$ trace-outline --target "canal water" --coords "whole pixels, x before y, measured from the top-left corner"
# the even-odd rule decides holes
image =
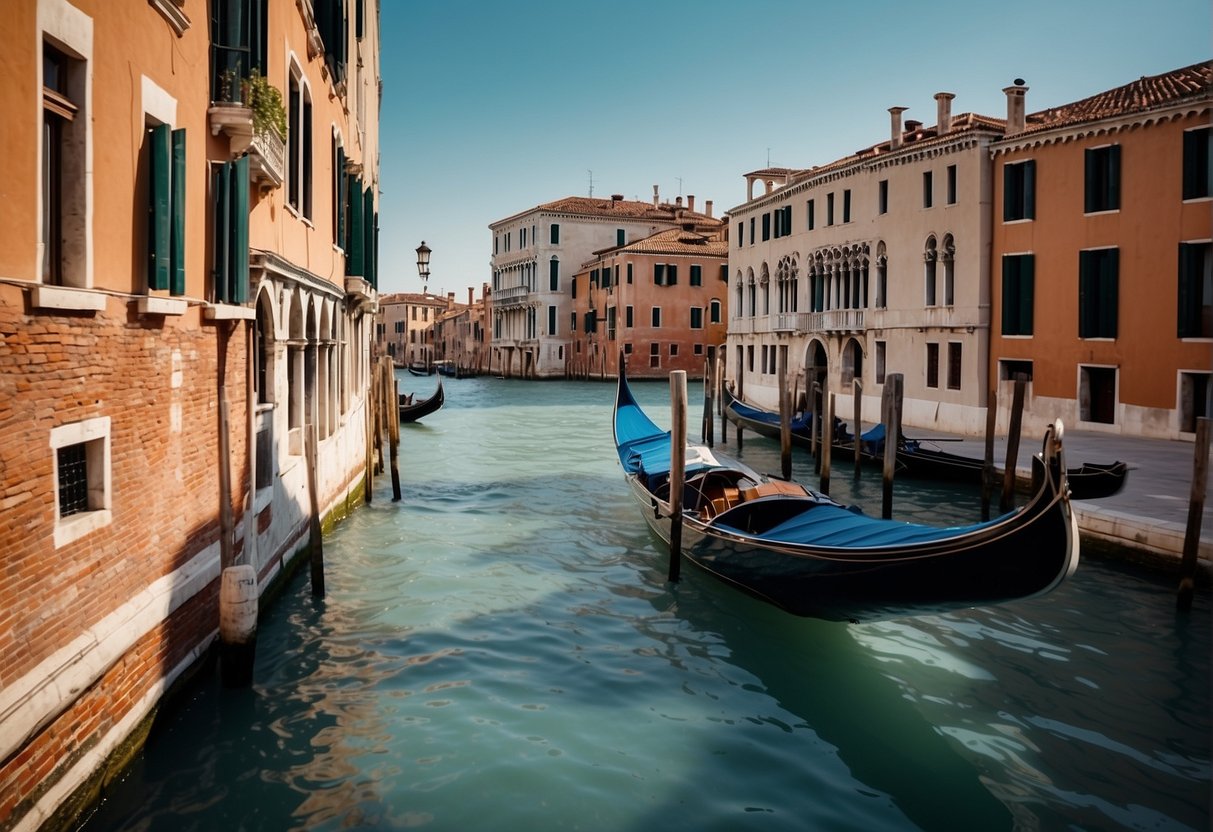
[[[327,598],[314,600],[303,568],[261,623],[253,688],[234,692],[205,677],[163,712],[144,751],[83,827],[88,830],[651,830],[1204,830],[1210,825],[1210,601],[1202,590],[1190,615],[1175,614],[1175,580],[1088,558],[1064,586],[1042,599],[962,612],[855,626],[795,618],[738,594],[688,566],[676,588],[666,584],[667,556],[628,497],[610,435],[612,384],[447,379],[447,406],[420,424],[401,427],[404,501],[392,504],[388,476],[377,480],[373,505],[358,511],[326,538]],[[941,524],[978,519],[978,495],[906,484],[896,487],[895,514]],[[834,474],[832,494],[880,512],[880,479],[853,482],[845,466]],[[762,470],[779,470],[775,444],[748,434],[742,457]],[[668,385],[640,384],[638,398],[668,425]],[[402,389],[429,395],[436,379],[401,376]],[[813,484],[810,462],[798,453],[794,475]]]

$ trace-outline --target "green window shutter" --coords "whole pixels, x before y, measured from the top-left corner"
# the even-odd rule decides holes
[[[374,249],[374,230],[373,226],[374,214],[373,194],[369,187],[362,191],[361,196],[363,206],[362,213],[362,224],[364,236],[363,253],[363,276],[373,287],[375,282],[373,257]]]
[[[217,167],[213,176],[213,246],[212,257],[214,277],[213,281],[215,302],[220,303],[229,301],[228,290],[230,282],[230,236],[228,232],[230,225],[230,191],[232,180],[231,171],[232,163],[226,162]]]
[[[1100,333],[1102,337],[1114,338],[1118,337],[1118,277],[1119,249],[1111,249],[1102,251],[1100,274]]]
[[[660,286],[665,284],[665,270],[666,268],[664,264],[654,264],[654,284]]]
[[[554,292],[559,290],[559,261],[554,259],[550,261],[549,282],[549,290]]]
[[[624,229],[617,229],[616,234],[616,245],[621,246],[625,245],[626,241],[626,233]]]
[[[1094,267],[1092,258],[1093,252],[1082,250],[1079,254],[1080,259],[1079,270],[1079,338],[1085,338],[1092,337],[1095,329],[1095,316],[1093,312],[1093,307],[1096,301]]]
[[[668,278],[667,285],[673,286],[677,284],[677,279],[678,269],[676,264],[671,264],[667,266],[667,272]]]
[[[350,245],[347,251],[347,274],[358,276],[363,276],[364,270],[364,253],[365,233],[363,227],[363,207],[361,178],[351,173],[348,190],[350,213]]]
[[[1197,246],[1181,243],[1179,247],[1177,330],[1178,338],[1200,336],[1199,302],[1199,277],[1197,251]]]
[[[345,244],[346,200],[346,176],[344,172],[345,164],[344,148],[339,146],[337,150],[337,169],[334,180],[337,190],[335,197],[336,225],[336,237],[335,244],[344,248]]]
[[[560,241],[560,226],[554,223],[550,225],[550,243],[554,245],[558,245]]]
[[[765,241],[769,240],[771,236],[771,218],[770,213],[764,213],[762,216],[762,240]]]
[[[170,281],[171,219],[171,128],[167,125],[158,125],[149,132],[150,150],[150,205],[148,287],[155,290],[168,290]]]
[[[693,286],[702,286],[702,281],[701,266],[697,265],[692,265],[690,268],[690,284]]]
[[[183,128],[171,132],[171,210],[169,287],[172,295],[185,295],[185,217],[186,195],[186,134]]]
[[[1108,148],[1106,178],[1107,176],[1107,203],[1104,207],[1108,209],[1120,209],[1121,174],[1121,146],[1117,144]]]
[[[1084,185],[1084,213],[1090,213],[1096,210],[1097,201],[1096,182],[1098,174],[1097,159],[1097,152],[1087,148],[1084,153],[1084,170],[1085,174]]]
[[[1018,297],[1019,293],[1017,259],[1013,256],[1004,256],[1002,261],[1001,324],[1001,334],[1006,335],[1012,335],[1019,334],[1018,311]]]
[[[626,267],[627,283],[630,285],[633,281],[633,263],[628,263]]]
[[[1018,301],[1019,335],[1034,335],[1034,255],[1025,255],[1020,258],[1018,280],[1019,284]]]
[[[1015,197],[1016,185],[1015,166],[1007,163],[1003,168],[1003,188],[1004,192],[1003,217],[1004,222],[1015,219]],[[1004,277],[1007,269],[1007,262],[1004,258]]]
[[[1028,219],[1035,218],[1035,160],[1030,160],[1023,163],[1023,180],[1022,184],[1023,196],[1023,218]]]
[[[230,287],[228,300],[233,303],[247,303],[249,295],[249,185],[250,179],[249,158],[246,154],[231,164],[230,206]]]

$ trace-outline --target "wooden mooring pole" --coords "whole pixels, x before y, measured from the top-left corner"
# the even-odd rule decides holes
[[[725,411],[724,404],[724,376],[725,362],[720,359],[718,354],[715,368],[717,400],[717,408],[720,418],[720,432],[722,445],[727,445],[728,421]]]
[[[1009,512],[1014,506],[1014,488],[1016,480],[1016,469],[1026,385],[1026,377],[1022,374],[1016,374],[1007,440],[1007,451],[1000,505],[1000,512]]]
[[[685,474],[687,385],[686,371],[671,371],[670,380],[672,422],[671,435],[671,457],[669,481],[670,531],[670,557],[668,578],[670,582],[678,582],[680,578],[683,494]]]
[[[853,420],[854,424],[853,435],[854,477],[857,481],[861,476],[861,449],[860,440],[862,429],[861,415],[862,403],[862,383],[860,379],[853,379]]]
[[[1186,611],[1191,608],[1194,593],[1202,520],[1207,484],[1210,443],[1210,418],[1202,417],[1197,420],[1194,454],[1194,467],[1191,488],[1189,510],[1185,534],[1181,566],[1181,578],[1177,599],[1178,610]]]
[[[901,423],[901,414],[903,395],[903,377],[901,373],[887,374],[882,397],[882,420],[885,426],[885,439],[883,465],[882,517],[889,520],[892,516],[892,509],[894,476]]]
[[[791,427],[790,398],[787,386],[787,380],[786,357],[780,357],[777,372],[778,393],[779,399],[781,475],[786,480],[791,480]]]
[[[834,438],[834,427],[835,393],[831,392],[825,398],[826,403],[823,415],[823,436],[821,458],[821,465],[820,488],[821,492],[828,495],[830,490],[830,473],[832,449]]]
[[[387,416],[389,427],[390,449],[390,467],[394,502],[401,501],[401,487],[398,460],[398,453],[400,436],[399,401],[398,382],[390,361],[386,364],[391,384],[390,391],[390,402]]]
[[[983,521],[990,520],[990,507],[994,485],[995,475],[993,459],[998,407],[996,390],[990,390],[987,407],[983,468],[982,466],[981,515]]]
[[[324,597],[325,592],[324,562],[322,532],[317,481],[317,433],[315,424],[307,424],[305,428],[305,447],[310,509],[309,528],[309,544],[312,594],[316,597]]]

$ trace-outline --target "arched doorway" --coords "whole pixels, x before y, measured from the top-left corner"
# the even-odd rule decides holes
[[[828,362],[827,353],[824,345],[819,339],[814,339],[807,345],[805,362],[806,390],[809,396],[810,408],[814,408],[814,385],[816,385],[818,393],[825,395],[828,389]]]

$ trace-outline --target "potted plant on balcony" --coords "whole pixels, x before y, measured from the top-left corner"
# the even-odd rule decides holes
[[[287,131],[286,113],[281,94],[258,70],[254,69],[250,75],[242,81],[242,91],[244,102],[252,110],[253,128],[255,133],[260,136],[264,136],[272,130],[278,140],[284,139]]]

